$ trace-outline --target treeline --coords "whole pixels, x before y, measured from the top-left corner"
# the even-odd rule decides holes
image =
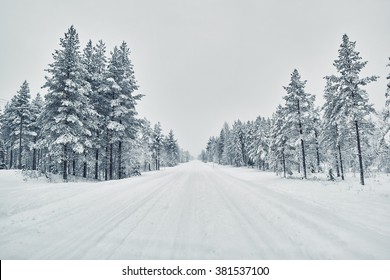
[[[234,122],[232,127],[225,123],[218,137],[210,137],[205,150],[199,155],[202,161],[210,161],[237,166],[255,166],[264,170],[272,170],[284,176],[298,172],[302,178],[307,178],[308,173],[326,172],[330,179],[334,180],[336,176],[344,180],[346,171],[360,172],[360,183],[364,186],[364,171],[369,168],[384,171],[390,173],[390,83],[387,85],[385,111],[377,113],[369,102],[367,92],[362,88],[370,82],[376,81],[380,77],[374,76],[361,78],[360,73],[366,64],[355,49],[356,42],[350,41],[347,35],[343,35],[338,57],[334,62],[336,73],[325,77],[326,85],[324,92],[325,102],[321,109],[314,106],[315,96],[306,92],[305,87],[306,81],[302,80],[298,71],[294,70],[289,84],[285,87],[284,105],[279,105],[271,118],[258,117],[255,121],[242,122],[238,120]]]
[[[48,91],[44,99],[39,94],[31,101],[29,85],[25,80],[18,92],[6,106],[0,117],[1,132],[0,145],[0,162],[3,168],[12,168],[38,170],[46,174],[53,173],[61,173],[65,182],[68,178],[68,174],[101,180],[119,179],[140,174],[140,171],[159,170],[161,166],[173,166],[190,159],[189,153],[180,149],[172,129],[167,136],[163,135],[160,123],[153,125],[147,120],[137,118],[136,104],[143,96],[135,93],[138,88],[130,56],[130,50],[125,42],[113,49],[109,58],[106,58],[106,46],[101,40],[94,46],[90,40],[81,52],[79,40],[75,27],[71,26],[60,41],[60,48],[53,53],[53,61],[46,70],[49,74],[43,87]]]

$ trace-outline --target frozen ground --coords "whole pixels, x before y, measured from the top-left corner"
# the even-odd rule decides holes
[[[327,181],[282,179],[271,173],[260,172],[250,169],[225,167],[195,161],[175,167],[125,180],[95,183],[47,183],[42,180],[23,181],[21,174],[16,171],[0,171],[0,259],[390,259],[390,178],[384,175],[367,179],[367,186],[359,187],[358,178],[347,178],[347,182],[332,183]]]

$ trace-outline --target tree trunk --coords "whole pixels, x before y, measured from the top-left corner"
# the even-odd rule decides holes
[[[105,149],[105,179],[107,182],[108,178],[108,151],[109,153],[108,148],[108,144]]]
[[[342,180],[344,180],[344,176],[343,163],[342,159],[341,148],[339,144],[338,145],[339,158],[340,164],[341,176]]]
[[[99,150],[100,149],[96,148],[95,157],[95,179],[98,180],[98,166],[99,154]]]
[[[74,157],[72,161],[72,175],[75,176],[76,174],[76,160]],[[73,157],[75,156],[73,153]]]
[[[11,169],[13,166],[13,150],[11,146],[10,151],[10,164],[9,168]]]
[[[86,178],[87,176],[87,163],[88,162],[84,161],[83,166],[83,177]]]
[[[317,168],[317,172],[321,171],[320,170],[320,160],[319,149],[318,134],[317,130],[314,130],[315,134],[316,144],[316,152]]]
[[[337,177],[340,177],[340,173],[339,162],[337,152],[334,153],[335,156],[336,170]]]
[[[110,147],[110,155],[109,170],[109,179],[112,180],[113,178],[113,145],[111,142]]]
[[[355,123],[356,133],[357,144],[358,154],[359,163],[360,173],[360,181],[361,185],[365,185],[364,178],[363,162],[362,157],[361,147],[359,131],[358,121],[356,119]]]
[[[284,178],[286,178],[286,167],[285,160],[285,156],[284,152],[282,152],[282,156],[283,166]]]
[[[300,109],[300,104],[298,99],[298,117],[299,129],[301,140],[302,157],[302,161],[303,167],[304,178],[307,179],[306,166],[305,155],[305,151],[303,137],[303,132],[301,120],[300,115],[301,114]]]
[[[23,116],[21,116],[20,124],[19,135],[19,147],[18,164],[18,169],[22,169],[22,132],[23,120]]]
[[[122,179],[122,141],[119,141],[118,146],[118,179]]]
[[[67,157],[67,146],[65,143],[64,147],[64,151],[63,166],[63,179],[66,183],[67,179],[67,173],[68,175],[67,168],[68,164]]]
[[[36,163],[37,159],[37,155],[36,157],[37,152],[35,148],[33,150],[32,168],[32,170],[36,170],[37,168],[37,161]]]

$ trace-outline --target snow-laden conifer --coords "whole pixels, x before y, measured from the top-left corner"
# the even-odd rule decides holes
[[[364,186],[364,173],[361,137],[361,130],[367,116],[374,111],[372,104],[369,103],[367,93],[362,87],[373,81],[377,80],[378,76],[371,76],[363,78],[359,77],[361,71],[367,63],[367,61],[363,61],[358,52],[355,50],[356,42],[350,41],[348,36],[345,34],[342,39],[342,43],[338,51],[338,58],[333,62],[338,74],[330,76],[329,78],[337,87],[336,109],[334,113],[337,119],[341,118],[345,118],[347,127],[355,131],[357,154],[360,172],[360,183]]]
[[[84,152],[86,148],[91,145],[90,138],[92,134],[88,123],[94,112],[88,99],[91,89],[90,85],[87,81],[87,73],[82,63],[78,35],[74,27],[72,25],[60,40],[61,48],[55,51],[53,55],[53,63],[49,64],[49,68],[46,70],[50,75],[46,77],[46,82],[44,86],[48,91],[43,114],[44,114],[43,132],[47,138],[50,155],[62,164],[63,179],[66,181],[68,172],[68,162],[72,156],[73,162],[73,170],[75,165],[75,156]]]

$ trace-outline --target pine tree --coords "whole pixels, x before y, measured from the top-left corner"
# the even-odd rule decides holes
[[[165,142],[165,146],[167,157],[167,165],[170,166],[175,166],[178,164],[179,160],[179,148],[177,142],[177,141],[174,137],[173,131],[171,130],[170,130],[167,137]]]
[[[156,124],[155,124],[153,132],[152,147],[153,153],[153,157],[155,161],[155,169],[158,170],[160,169],[161,152],[163,145],[163,138],[161,126],[159,122]]]
[[[137,113],[135,109],[138,100],[142,99],[142,95],[134,95],[134,91],[138,89],[134,75],[133,66],[129,57],[130,51],[125,42],[123,42],[119,48],[115,47],[111,55],[108,67],[107,75],[108,93],[110,97],[110,104],[111,108],[110,115],[110,119],[107,127],[110,137],[110,179],[113,179],[113,145],[117,144],[118,149],[117,156],[118,178],[122,179],[122,171],[124,168],[122,158],[122,148],[124,142],[128,139],[135,139],[136,134],[139,124],[138,120],[135,117]]]
[[[346,34],[342,37],[342,43],[340,46],[338,58],[334,61],[334,65],[337,69],[338,75],[329,76],[330,80],[338,86],[338,94],[337,101],[338,108],[335,113],[338,116],[346,117],[347,124],[351,124],[355,131],[357,151],[360,173],[360,183],[364,186],[364,175],[361,140],[361,126],[364,121],[365,117],[374,111],[372,105],[368,103],[368,97],[367,93],[362,87],[373,81],[377,80],[378,76],[372,76],[364,78],[359,78],[360,71],[364,68],[368,61],[363,61],[359,54],[355,49],[356,42],[351,42]]]
[[[296,68],[291,75],[291,80],[288,86],[283,88],[286,90],[287,94],[284,98],[286,102],[285,108],[286,112],[286,117],[285,129],[289,131],[291,137],[296,140],[300,142],[301,148],[301,153],[304,177],[306,180],[307,176],[306,158],[305,147],[305,139],[307,131],[311,129],[310,125],[313,121],[309,119],[314,108],[314,96],[310,94],[305,92],[305,87],[306,81],[301,81],[301,78]]]
[[[291,143],[289,136],[289,131],[284,128],[287,118],[287,110],[280,105],[278,105],[275,112],[272,117],[269,148],[270,152],[270,157],[273,159],[274,163],[273,165],[276,172],[279,172],[279,163],[281,163],[283,172],[283,176],[286,177],[286,173],[291,173],[290,167],[294,162],[292,156],[295,151],[295,147]]]
[[[31,145],[30,150],[31,148],[33,152],[32,159],[32,170],[37,170],[37,166],[39,165],[38,148],[38,138],[40,135],[41,130],[40,117],[42,111],[44,106],[44,102],[40,94],[38,93],[36,97],[32,100],[31,105],[31,122],[29,126],[29,130],[31,131]]]
[[[60,160],[62,164],[63,178],[67,182],[68,166],[69,156],[72,155],[76,156],[83,153],[89,144],[88,138],[92,135],[88,123],[90,116],[94,114],[93,110],[88,99],[90,92],[90,86],[87,80],[87,73],[82,63],[81,58],[78,34],[72,25],[65,34],[65,37],[60,39],[60,43],[61,49],[55,51],[53,58],[54,62],[50,64],[46,71],[50,73],[50,77],[46,77],[46,82],[44,86],[48,91],[46,98],[46,102],[43,113],[44,117],[43,130],[44,135],[48,138],[48,146],[51,156]],[[75,157],[73,157],[73,169],[75,174]]]
[[[30,93],[29,84],[25,80],[20,89],[17,93],[15,97],[14,110],[15,108],[14,116],[12,117],[13,125],[14,130],[12,132],[18,139],[18,169],[22,169],[22,159],[23,149],[27,147],[27,143],[30,132],[28,131],[28,127],[31,121],[30,106]]]

